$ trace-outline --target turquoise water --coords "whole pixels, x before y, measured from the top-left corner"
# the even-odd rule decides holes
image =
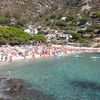
[[[13,75],[13,78],[19,78],[24,80],[28,83],[31,84],[31,88],[38,90],[42,92],[47,95],[52,96],[58,100],[100,100],[100,60],[99,58],[95,59],[91,58],[91,56],[95,56],[93,55],[100,57],[100,53],[98,54],[89,54],[81,55],[80,59],[73,56],[67,57],[50,58],[46,59],[45,58],[36,60],[35,61],[29,60],[24,60],[13,62],[10,64],[0,66],[0,73],[4,75],[6,74],[8,70],[11,70]]]

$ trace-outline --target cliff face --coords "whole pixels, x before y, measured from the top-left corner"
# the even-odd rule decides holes
[[[93,11],[94,10],[100,10],[100,0],[0,0],[0,15],[3,15],[8,16],[8,15],[12,16],[16,18],[24,17],[29,19],[33,19],[41,15],[46,14],[51,14],[55,13],[60,14],[62,15],[67,13],[70,12],[75,11],[73,12],[78,12],[82,11],[87,8],[88,9]]]

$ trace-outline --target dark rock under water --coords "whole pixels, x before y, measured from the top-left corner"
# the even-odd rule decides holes
[[[100,90],[100,84],[93,82],[92,82],[84,81],[86,82],[82,81],[71,81],[70,83],[76,87],[78,87],[82,89],[87,89],[96,90]]]
[[[1,97],[0,100],[58,100],[52,96],[45,95],[45,94],[37,90],[33,89],[31,89],[29,84],[25,83],[23,80],[19,79],[12,79],[10,80],[6,80],[4,83],[4,85],[1,90],[3,92],[0,92],[6,96],[6,99],[5,97]]]

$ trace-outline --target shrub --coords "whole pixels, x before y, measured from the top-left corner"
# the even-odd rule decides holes
[[[23,27],[23,26],[27,24],[27,20],[25,19],[21,19],[17,20],[16,24]]]
[[[37,34],[39,35],[34,35],[33,38],[35,41],[46,42],[46,37],[45,39],[44,35]]]
[[[77,15],[74,13],[69,13],[67,16],[67,20],[70,21],[72,21],[77,18]]]
[[[51,29],[58,30],[59,30],[59,27],[56,25],[55,25],[51,27],[53,28]]]
[[[26,33],[20,29],[13,27],[0,27],[0,43],[8,43],[13,44],[20,43],[18,44],[23,43],[24,43],[28,41],[29,41],[29,40],[31,36],[27,33]]]
[[[100,12],[96,12],[94,15],[96,16],[96,18],[100,20]]]
[[[81,38],[81,34],[79,33],[72,33],[73,39],[78,40]]]
[[[79,20],[80,24],[84,24],[85,23],[89,20],[87,19],[89,18],[83,17]]]
[[[0,24],[4,25],[5,23],[5,25],[9,24],[11,20],[9,19],[11,18],[1,17],[0,18]]]

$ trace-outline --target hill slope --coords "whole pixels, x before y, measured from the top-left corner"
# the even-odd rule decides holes
[[[49,13],[49,15],[54,13],[63,15],[69,12],[73,12],[71,11],[75,12],[80,13],[81,10],[81,12],[86,9],[83,8],[86,8],[92,11],[99,10],[100,10],[99,6],[100,6],[99,0],[94,0],[96,1],[92,0],[1,0],[0,5],[0,15],[7,16],[9,16],[17,18],[26,18],[30,20],[33,20],[39,16],[44,15],[48,15]],[[88,2],[89,6],[88,8],[87,6],[87,1],[90,1]]]

